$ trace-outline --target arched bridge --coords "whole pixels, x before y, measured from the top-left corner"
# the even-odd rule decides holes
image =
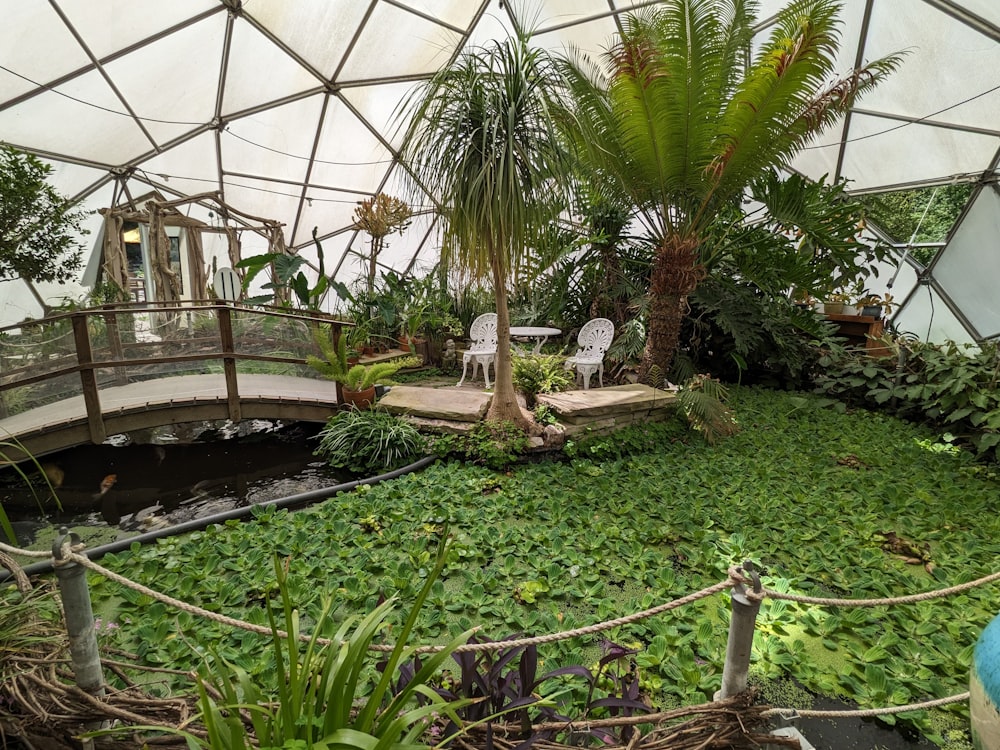
[[[339,402],[336,383],[320,379],[305,363],[306,356],[319,353],[316,336],[339,336],[343,323],[324,316],[209,302],[107,305],[0,328],[0,463],[8,463],[89,442],[102,443],[108,435],[181,422],[227,419],[237,422],[249,418],[325,421]]]

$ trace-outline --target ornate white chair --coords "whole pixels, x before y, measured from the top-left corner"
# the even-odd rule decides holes
[[[472,342],[471,347],[463,353],[463,373],[458,385],[462,385],[465,379],[468,365],[472,362],[473,369],[471,379],[475,380],[477,368],[482,365],[486,389],[491,387],[488,370],[491,364],[495,366],[495,360],[498,346],[497,317],[496,313],[485,313],[476,318],[470,327],[469,335]]]
[[[614,335],[614,327],[613,322],[605,318],[596,318],[587,322],[582,328],[578,336],[578,351],[566,360],[565,369],[576,369],[577,381],[582,381],[583,389],[588,390],[591,376],[596,372],[599,378],[599,385],[603,388],[603,359],[606,352],[612,343]]]

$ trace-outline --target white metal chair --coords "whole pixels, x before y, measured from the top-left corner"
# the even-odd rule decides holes
[[[577,381],[582,381],[584,391],[588,390],[591,376],[596,372],[599,378],[599,385],[603,388],[603,359],[606,352],[612,343],[614,335],[614,327],[613,322],[605,318],[596,318],[587,322],[582,328],[578,336],[579,349],[576,354],[566,359],[565,369],[576,369]]]
[[[465,379],[468,365],[472,361],[473,369],[471,379],[475,380],[477,367],[482,366],[486,388],[491,388],[488,369],[491,364],[495,367],[495,360],[498,346],[497,317],[496,313],[486,313],[477,317],[470,327],[469,335],[472,342],[471,347],[463,353],[463,373],[458,385],[462,385]]]

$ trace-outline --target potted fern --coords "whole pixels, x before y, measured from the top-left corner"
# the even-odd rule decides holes
[[[324,377],[341,384],[344,403],[353,405],[360,409],[370,408],[375,399],[375,385],[389,378],[402,368],[419,366],[422,362],[421,358],[414,356],[402,357],[391,360],[364,365],[359,363],[351,365],[348,361],[346,336],[339,336],[336,349],[328,337],[317,333],[315,340],[323,355],[323,358],[312,355],[307,357],[306,363]]]

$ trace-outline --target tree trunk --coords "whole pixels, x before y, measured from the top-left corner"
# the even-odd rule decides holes
[[[646,345],[640,370],[640,380],[648,381],[651,377],[657,381],[654,385],[660,387],[667,376],[678,348],[682,323],[687,311],[687,298],[696,288],[705,273],[704,269],[698,262],[698,242],[695,238],[683,237],[666,237],[655,254],[650,285],[649,326]]]
[[[487,421],[497,423],[509,421],[526,431],[530,430],[532,423],[518,404],[513,384],[510,336],[510,325],[506,281],[495,253],[491,253],[491,268],[493,278],[497,318],[497,352],[495,362],[495,374],[494,393],[489,410],[486,416]]]

